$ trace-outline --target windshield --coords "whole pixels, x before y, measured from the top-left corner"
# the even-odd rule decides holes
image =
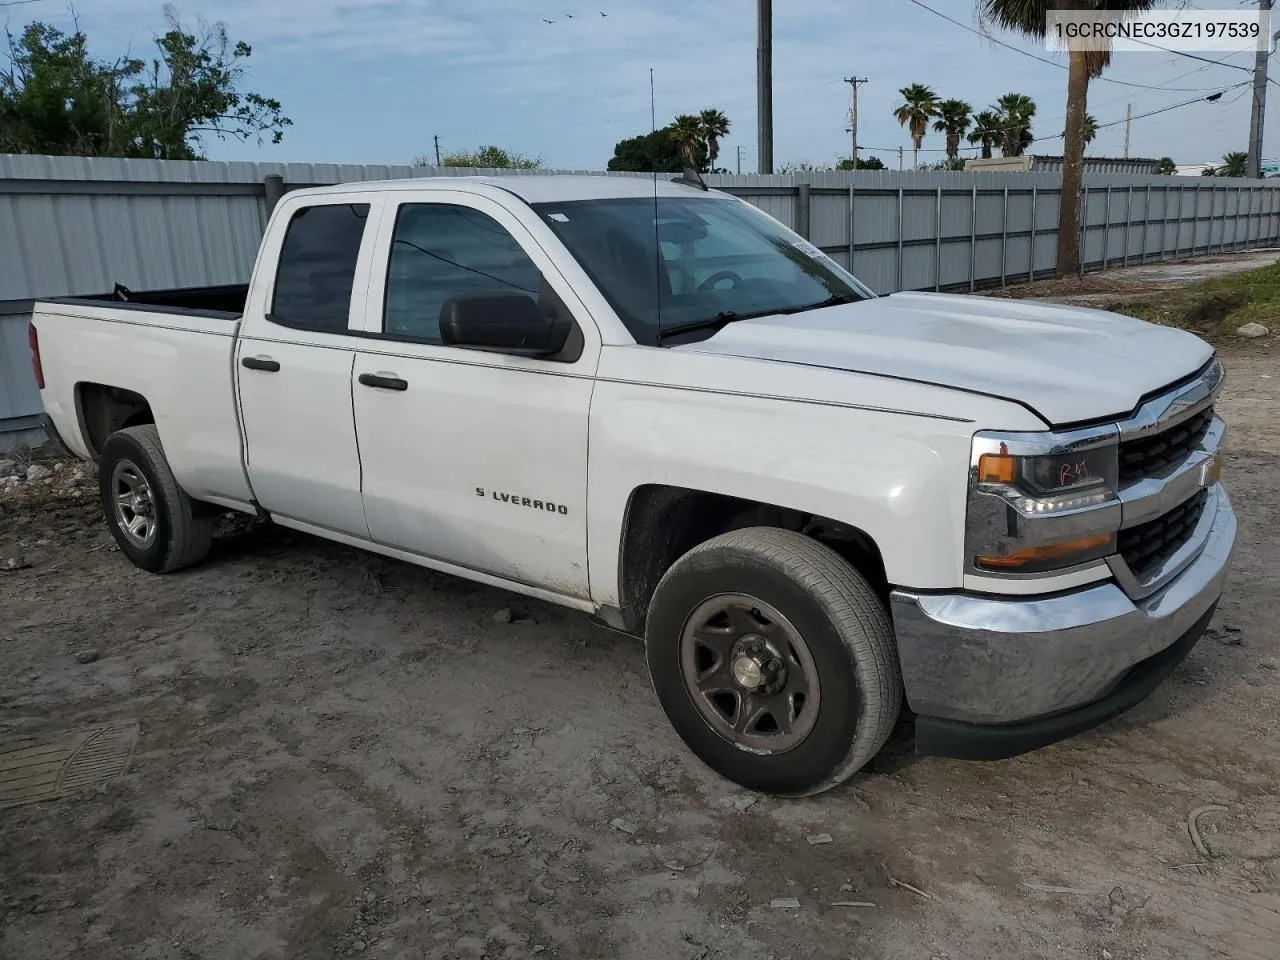
[[[639,344],[658,344],[662,331],[721,318],[728,320],[788,312],[873,297],[873,293],[819,250],[749,204],[724,197],[668,197],[609,199],[535,204],[535,208],[608,299]]]

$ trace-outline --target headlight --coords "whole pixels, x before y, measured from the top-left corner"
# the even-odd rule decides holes
[[[1060,571],[1102,558],[1114,552],[1121,507],[1118,498],[1118,432],[1114,426],[1055,434],[979,433],[974,438],[965,536],[970,570],[1005,575],[1034,575]]]

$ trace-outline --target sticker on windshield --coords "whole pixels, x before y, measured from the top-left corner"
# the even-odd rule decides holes
[[[548,218],[557,222],[569,222],[569,217],[562,213],[554,212],[548,214]]]
[[[806,240],[801,240],[793,242],[792,246],[814,259],[827,259],[820,249]]]

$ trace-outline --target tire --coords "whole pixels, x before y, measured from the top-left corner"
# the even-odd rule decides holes
[[[154,424],[147,424],[122,429],[112,434],[104,445],[99,462],[100,497],[108,525],[120,549],[137,566],[152,573],[169,573],[197,563],[206,556],[211,546],[213,517],[180,488],[167,462]],[[117,509],[117,498],[126,498],[130,502]]]
[[[891,622],[885,606],[865,578],[829,548],[797,532],[756,526],[729,532],[706,542],[683,555],[662,577],[649,606],[645,640],[648,666],[655,691],[673,727],[692,751],[717,773],[749,789],[784,796],[807,796],[835,787],[862,767],[880,750],[892,732],[902,703],[902,682]]]

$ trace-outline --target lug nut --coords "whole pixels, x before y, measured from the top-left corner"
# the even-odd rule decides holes
[[[767,668],[772,672],[776,673],[782,670],[783,664],[780,659],[774,658],[769,661]]]

